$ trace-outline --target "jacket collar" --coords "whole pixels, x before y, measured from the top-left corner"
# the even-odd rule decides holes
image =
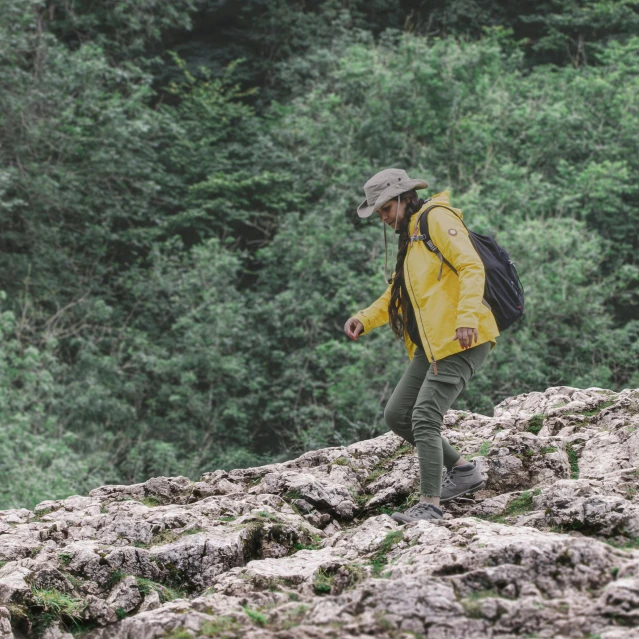
[[[416,224],[422,212],[428,208],[436,204],[443,204],[450,207],[450,190],[444,190],[444,191],[436,194],[429,198],[417,212],[412,215],[409,224],[409,235],[414,235]],[[461,210],[455,209],[461,219],[463,217]]]

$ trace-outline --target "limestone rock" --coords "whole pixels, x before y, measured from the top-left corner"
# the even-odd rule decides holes
[[[153,610],[160,607],[161,603],[160,596],[156,590],[152,590],[145,596],[143,601],[139,608],[139,612],[144,612],[148,610]]]
[[[11,626],[11,616],[9,611],[6,607],[0,606],[0,639],[14,639],[14,635]]]
[[[142,599],[137,583],[136,578],[132,576],[127,576],[112,589],[106,600],[107,605],[116,610],[121,610],[128,613],[135,609],[141,603]]]
[[[484,490],[446,504],[444,522],[417,521],[400,527],[388,514],[417,500],[419,471],[414,448],[391,433],[354,444],[311,451],[294,460],[249,469],[213,470],[194,482],[185,477],[156,477],[132,486],[102,486],[83,496],[40,502],[32,512],[21,508],[0,513],[0,639],[22,639],[30,634],[32,620],[42,612],[42,592],[54,593],[68,610],[48,618],[47,639],[71,639],[72,616],[94,626],[83,639],[113,639],[222,636],[249,639],[320,639],[351,638],[408,639],[419,635],[428,639],[541,637],[621,639],[639,636],[639,489],[639,390],[612,391],[558,387],[505,399],[491,417],[452,410],[445,416],[443,435],[475,461],[488,480]]]

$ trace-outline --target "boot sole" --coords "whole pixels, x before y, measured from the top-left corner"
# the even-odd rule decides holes
[[[403,513],[393,513],[391,516],[392,519],[399,524],[403,524],[410,523],[416,521],[427,521],[431,523],[440,523],[444,521],[443,518],[439,519],[435,518],[428,519],[412,518],[404,517]]]
[[[446,498],[440,498],[440,503],[446,503],[453,500],[466,494],[475,492],[485,487],[486,482],[483,479],[482,481],[470,487],[465,490],[453,495]]]

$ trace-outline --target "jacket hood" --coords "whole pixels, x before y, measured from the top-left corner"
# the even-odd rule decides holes
[[[413,234],[418,219],[421,213],[426,209],[434,205],[439,204],[450,206],[450,190],[444,190],[444,191],[436,194],[426,201],[422,207],[412,216],[409,225],[409,230],[410,234]],[[463,214],[461,210],[454,207],[450,207],[456,212],[460,219],[463,219]]]

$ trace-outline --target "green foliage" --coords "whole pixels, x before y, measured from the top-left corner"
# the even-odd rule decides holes
[[[235,638],[241,627],[239,623],[232,617],[219,615],[207,620],[200,629],[199,633],[205,637],[228,639]]]
[[[334,575],[329,575],[326,571],[319,569],[315,575],[313,583],[314,592],[319,595],[326,594],[330,594],[333,585]]]
[[[579,472],[578,457],[576,452],[570,443],[566,443],[566,452],[568,457],[570,468],[570,479],[579,479]]]
[[[490,451],[491,446],[491,442],[485,440],[480,446],[480,448],[475,452],[467,456],[467,459],[472,459],[478,456],[487,456]]]
[[[163,636],[163,639],[194,639],[194,635],[189,631],[185,629],[181,628],[177,628],[170,631]]]
[[[55,380],[59,368],[50,346],[45,344],[42,348],[23,342],[19,336],[20,324],[13,312],[0,310],[0,420],[2,424],[0,431],[0,468],[2,468],[3,480],[0,484],[0,508],[17,508],[35,504],[45,499],[63,498],[75,492],[87,492],[104,477],[98,469],[101,455],[82,455],[79,451],[80,434],[69,432],[49,410],[52,399],[60,389]],[[0,290],[0,305],[6,297]]]
[[[507,524],[507,517],[513,517],[521,515],[531,511],[533,507],[533,497],[541,494],[541,489],[535,489],[532,491],[524,491],[518,496],[510,500],[505,509],[501,515],[488,516],[487,519],[498,523]]]
[[[124,578],[127,575],[120,570],[116,569],[110,572],[110,574],[106,582],[105,586],[108,590],[112,588]]]
[[[67,565],[71,562],[73,558],[73,554],[69,553],[60,553],[59,552],[58,557],[63,564]]]
[[[177,589],[152,581],[152,580],[140,577],[136,577],[137,586],[142,595],[147,595],[153,590],[157,592],[160,598],[161,603],[162,603],[183,597],[183,593]]]
[[[267,621],[267,617],[262,613],[256,610],[254,610],[247,606],[241,606],[251,621],[256,625],[262,627],[266,625]]]
[[[536,489],[533,491],[524,491],[518,496],[511,500],[508,505],[503,514],[504,517],[515,516],[526,513],[532,510],[533,504],[533,497],[541,493],[540,489]]]
[[[525,430],[534,434],[537,435],[542,428],[545,417],[545,415],[541,414],[536,414],[531,417]]]
[[[56,621],[72,623],[81,621],[81,613],[85,605],[83,600],[72,597],[53,588],[47,589],[32,588],[33,606],[29,611],[29,615],[36,631],[41,632],[50,625]]]
[[[380,545],[377,551],[370,561],[373,576],[380,576],[384,568],[388,562],[387,556],[392,547],[403,540],[403,531],[393,531],[388,533]]]
[[[605,540],[605,542],[614,547],[617,548],[630,551],[639,549],[639,538],[625,538],[621,541],[612,539]]]
[[[505,334],[456,407],[488,413],[504,397],[558,385],[619,388],[639,385],[635,364],[639,351],[639,158],[635,152],[639,124],[630,107],[639,98],[639,3],[629,0],[544,1],[524,6],[497,0],[409,3],[324,0],[314,3],[249,0],[240,12],[206,1],[94,3],[6,0],[0,15],[0,281],[0,455],[0,508],[20,507],[89,490],[99,484],[138,482],[159,474],[196,476],[205,471],[282,461],[312,448],[346,444],[387,431],[382,409],[407,363],[403,348],[386,329],[349,343],[341,330],[346,318],[375,299],[384,290],[382,243],[378,220],[349,220],[366,178],[383,166],[400,166],[429,180],[433,193],[448,187],[471,228],[496,235],[515,260],[526,288],[526,318]]]
[[[481,618],[482,614],[481,610],[482,606],[482,601],[487,598],[491,598],[498,597],[498,594],[492,588],[487,590],[478,591],[470,593],[467,597],[464,597],[461,601],[461,603],[467,616],[473,618]]]
[[[603,403],[599,405],[594,409],[589,411],[585,411],[580,414],[587,416],[596,416],[602,411],[615,403],[616,401],[612,400]]]

